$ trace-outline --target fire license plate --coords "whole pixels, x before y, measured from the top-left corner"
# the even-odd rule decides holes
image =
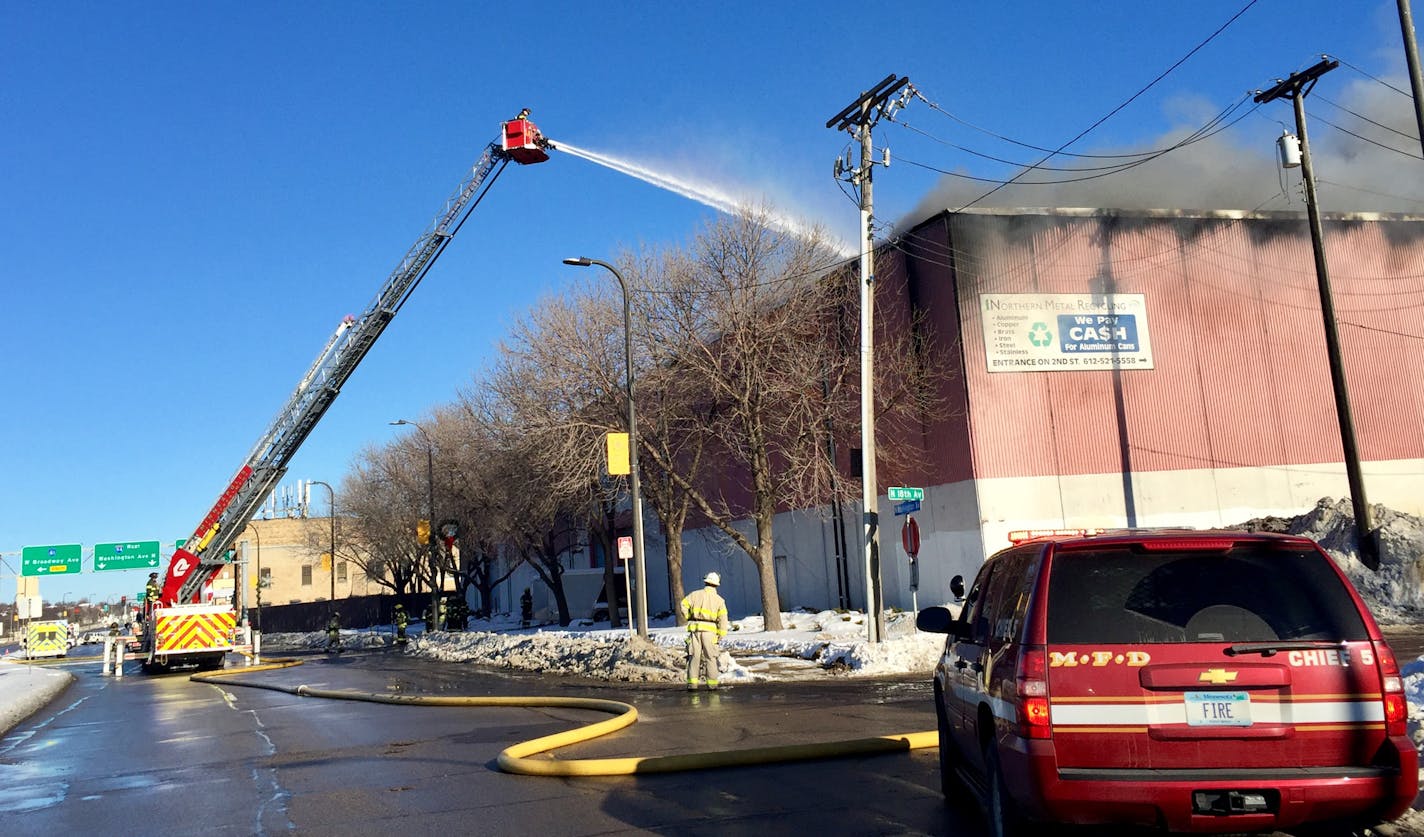
[[[1184,693],[1187,722],[1190,726],[1248,726],[1252,725],[1249,694],[1245,692],[1188,692]]]

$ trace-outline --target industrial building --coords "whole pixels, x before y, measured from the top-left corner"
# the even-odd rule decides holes
[[[1263,515],[1299,515],[1322,498],[1349,495],[1327,355],[1312,241],[1304,214],[1227,211],[1120,211],[1101,209],[976,209],[935,214],[880,248],[876,255],[876,317],[886,329],[923,310],[935,354],[949,367],[941,411],[924,418],[913,461],[880,462],[879,484],[923,487],[918,604],[948,600],[951,576],[970,575],[1018,529],[1232,526]],[[1367,498],[1398,511],[1424,515],[1424,327],[1424,216],[1328,213],[1324,220],[1324,249]],[[783,607],[835,607],[838,601],[837,561],[848,564],[851,606],[864,607],[864,563],[858,551],[860,509],[842,509],[850,555],[837,557],[829,509],[785,510],[775,522],[777,576]],[[733,613],[755,613],[760,605],[752,563],[708,529],[686,537],[686,578],[718,569]],[[882,574],[886,607],[911,607],[910,573],[893,504],[880,495]],[[662,568],[650,561],[650,607],[659,610]],[[850,474],[848,451],[841,451],[841,472]]]

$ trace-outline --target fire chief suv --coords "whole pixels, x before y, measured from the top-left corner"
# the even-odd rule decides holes
[[[918,628],[949,635],[934,678],[943,790],[951,801],[970,790],[979,798],[993,834],[1026,833],[1032,822],[1146,825],[1179,832],[1245,832],[1312,827],[1333,835],[1399,817],[1418,794],[1418,757],[1406,733],[1407,706],[1397,662],[1359,595],[1327,554],[1305,537],[1223,531],[1135,531],[1057,534],[1024,540],[988,559],[965,597],[962,577],[950,584],[963,603],[959,616],[940,606],[919,612]]]

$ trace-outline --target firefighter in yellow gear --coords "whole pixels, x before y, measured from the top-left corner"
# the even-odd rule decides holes
[[[145,588],[145,592],[144,596],[145,602],[144,611],[150,614],[157,605],[161,594],[161,589],[158,579],[158,574],[156,573],[150,573]]]
[[[340,639],[341,622],[339,612],[333,611],[330,616],[327,626],[327,638],[326,651],[332,652],[341,650]]]
[[[409,619],[403,605],[398,603],[395,607],[394,618],[394,622],[397,632],[396,643],[401,645],[408,644],[407,630]]]
[[[705,682],[709,689],[717,689],[719,685],[719,640],[730,630],[726,603],[716,590],[720,585],[720,574],[710,571],[703,579],[704,587],[687,595],[680,603],[680,610],[686,621],[688,631],[687,642],[689,656],[686,680],[688,690],[695,691],[700,682]]]

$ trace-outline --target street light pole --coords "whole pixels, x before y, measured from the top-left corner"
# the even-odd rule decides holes
[[[336,553],[336,524],[334,498],[334,490],[327,482],[312,479],[311,484],[323,485],[329,491],[330,541],[330,560],[331,564],[330,571],[331,578],[330,585],[330,604],[328,609],[329,613],[335,609]]]
[[[438,626],[439,622],[439,600],[440,590],[436,582],[437,560],[434,516],[435,510],[433,468],[433,442],[422,426],[416,422],[403,419],[399,419],[388,423],[394,426],[412,426],[420,433],[426,444],[427,460],[428,508],[427,529],[427,542],[431,587],[431,622]],[[432,625],[428,623],[426,630],[431,630]]]
[[[262,583],[261,568],[261,543],[260,532],[258,528],[249,524],[248,529],[254,536],[257,542],[256,557],[255,585],[256,589],[256,626],[257,630],[261,630]]]
[[[643,518],[638,459],[638,442],[634,393],[634,376],[632,354],[630,295],[626,280],[613,266],[603,261],[582,257],[562,259],[565,264],[585,267],[597,264],[612,273],[618,281],[622,290],[625,337],[625,374],[629,447],[630,488],[633,524],[634,578],[637,588],[637,599],[635,613],[638,635],[646,640],[649,635],[644,546]]]

